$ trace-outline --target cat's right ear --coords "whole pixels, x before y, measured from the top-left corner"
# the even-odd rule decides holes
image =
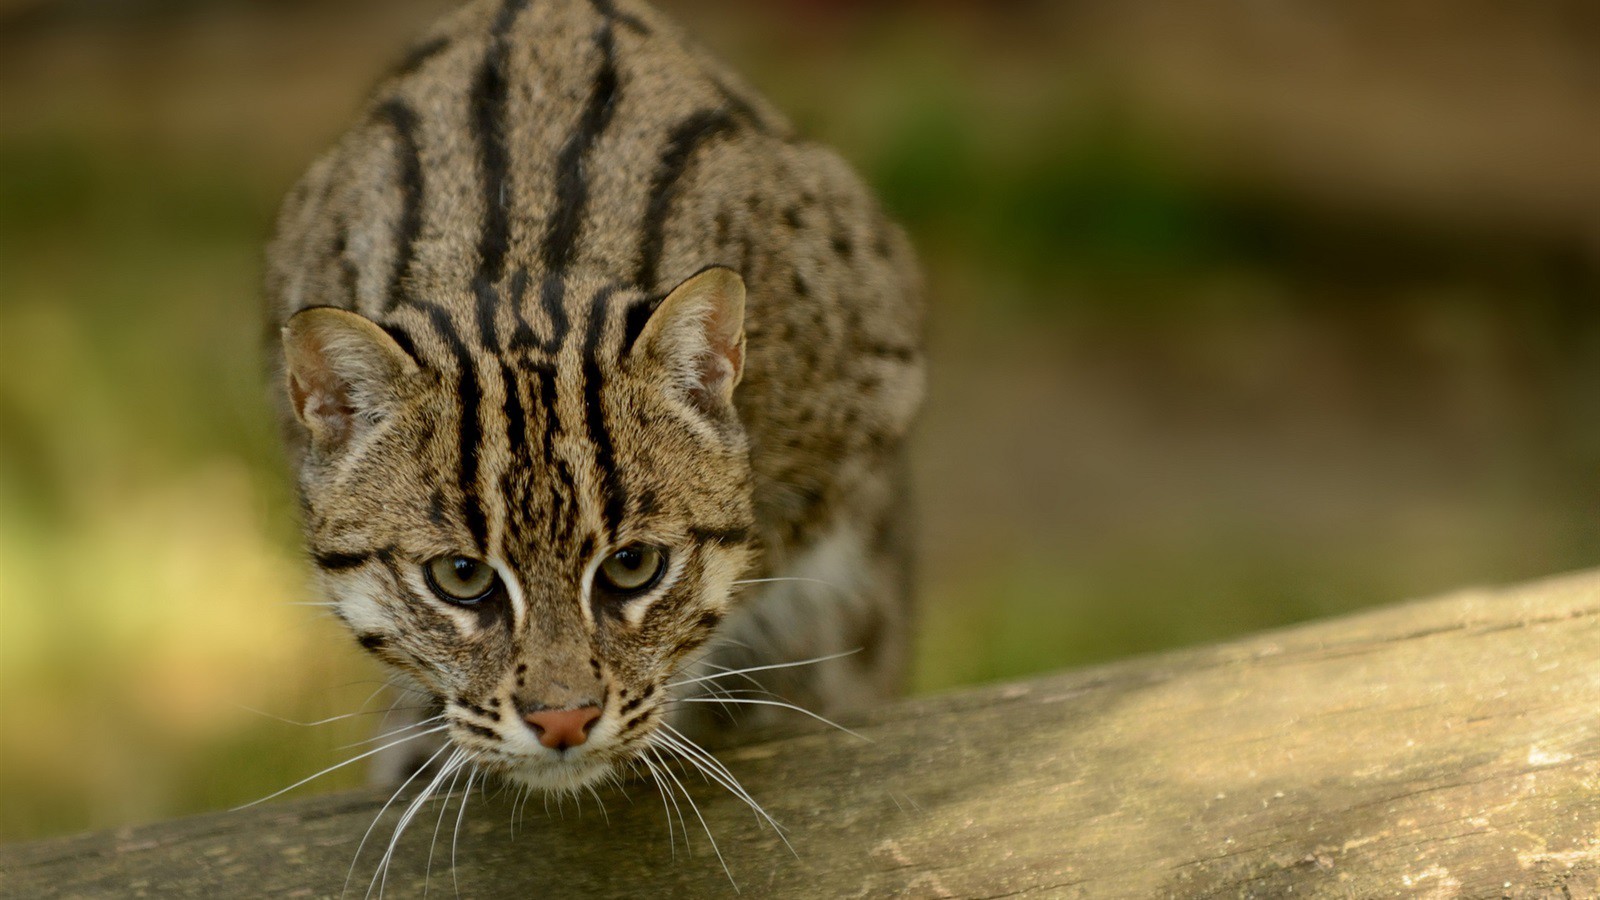
[[[419,371],[417,363],[390,335],[369,319],[342,309],[321,307],[306,309],[294,314],[282,329],[286,389],[295,415],[309,432],[314,446],[325,449],[339,449],[365,424],[377,421],[398,396],[396,389],[401,380]]]
[[[712,266],[684,280],[663,299],[644,326],[634,346],[664,362],[673,373],[672,379],[696,404],[710,411],[728,405],[743,373],[746,344],[744,325],[746,289],[742,278],[730,267]]]

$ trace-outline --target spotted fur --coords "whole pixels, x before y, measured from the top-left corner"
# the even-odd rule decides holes
[[[794,129],[652,8],[633,0],[473,0],[445,18],[384,81],[354,126],[287,197],[269,253],[268,291],[273,326],[284,333],[277,383],[303,503],[306,538],[326,591],[362,646],[397,670],[447,717],[449,739],[488,768],[546,788],[585,785],[633,758],[664,719],[702,730],[729,724],[684,702],[712,667],[777,663],[858,650],[835,661],[760,674],[783,697],[824,714],[871,702],[896,691],[906,662],[908,578],[900,451],[923,390],[919,287],[908,245],[844,162]],[[595,599],[595,567],[610,551],[639,540],[668,549],[667,575],[648,596],[620,605]],[[489,560],[505,584],[504,594],[470,607],[445,603],[428,588],[422,564],[449,553]],[[603,710],[587,743],[562,751],[542,747],[514,710],[588,705]]]

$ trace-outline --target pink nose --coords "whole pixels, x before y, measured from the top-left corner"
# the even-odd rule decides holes
[[[524,720],[532,729],[542,745],[550,749],[561,750],[584,744],[593,725],[601,716],[601,710],[593,705],[579,708],[563,710],[542,710],[525,714]]]

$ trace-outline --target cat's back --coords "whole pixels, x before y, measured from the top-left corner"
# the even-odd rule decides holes
[[[291,314],[311,294],[325,300],[347,290],[358,311],[368,314],[392,307],[403,290],[446,299],[470,279],[503,274],[509,257],[528,269],[585,268],[656,286],[670,218],[692,164],[714,166],[712,144],[737,145],[745,161],[781,154],[790,126],[686,41],[677,26],[645,5],[630,5],[626,12],[606,0],[473,0],[437,23],[379,86],[356,125],[308,173],[284,207],[273,260],[283,262],[284,299]],[[327,271],[307,272],[297,284],[290,267],[320,261]],[[387,257],[388,271],[365,264],[374,257]]]
[[[847,482],[847,462],[898,444],[921,397],[920,298],[910,247],[848,166],[829,149],[797,138],[788,122],[654,8],[629,0],[472,0],[438,23],[381,84],[356,125],[310,171],[287,200],[269,256],[268,286],[277,323],[309,305],[341,306],[382,322],[422,298],[493,348],[513,326],[548,335],[583,317],[574,281],[612,283],[657,297],[702,268],[719,264],[737,269],[747,284],[748,362],[736,400],[751,440],[760,507],[796,532]]]

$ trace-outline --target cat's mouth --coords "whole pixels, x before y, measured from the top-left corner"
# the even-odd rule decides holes
[[[504,758],[502,775],[532,788],[548,791],[565,792],[575,791],[600,781],[613,771],[615,760],[611,754],[591,751],[586,753],[575,752],[585,748],[574,748],[571,750],[539,754],[520,754]]]
[[[620,747],[610,728],[602,723],[580,743],[548,745],[541,742],[535,732],[517,729],[509,732],[486,728],[470,734],[454,734],[452,742],[466,753],[476,765],[531,788],[560,792],[575,791],[592,785],[608,776],[628,753]],[[498,746],[485,747],[485,738],[492,736],[491,744]]]

